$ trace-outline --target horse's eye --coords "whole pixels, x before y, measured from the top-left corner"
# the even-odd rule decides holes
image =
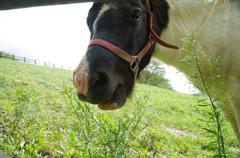
[[[131,19],[135,21],[139,21],[141,18],[141,10],[139,9],[135,9],[132,11],[131,18]]]

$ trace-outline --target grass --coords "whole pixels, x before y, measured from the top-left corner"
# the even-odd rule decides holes
[[[129,100],[126,106],[120,110],[109,112],[100,111],[96,106],[83,103],[76,98],[72,83],[72,72],[25,64],[5,59],[0,59],[0,150],[13,157],[123,157],[144,157],[195,158],[214,157],[217,151],[217,147],[213,142],[214,140],[210,132],[205,130],[212,127],[210,123],[206,121],[211,113],[211,106],[199,106],[204,100],[204,105],[211,104],[202,97],[197,97],[189,95],[180,94],[169,90],[141,84],[136,85],[134,94]],[[225,138],[227,157],[234,158],[239,154],[239,148],[233,135],[231,128],[227,122],[223,122],[223,134]]]

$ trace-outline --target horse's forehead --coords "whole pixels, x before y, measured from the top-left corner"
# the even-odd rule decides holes
[[[142,0],[117,0],[110,3],[114,4],[112,5],[119,6],[127,5],[130,6],[140,6],[142,4]]]

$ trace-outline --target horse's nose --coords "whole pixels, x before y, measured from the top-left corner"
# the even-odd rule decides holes
[[[88,85],[96,90],[98,89],[99,90],[103,90],[107,88],[109,83],[109,77],[107,73],[103,71],[98,71],[100,72],[97,72],[92,75],[91,76],[90,81],[90,85]]]
[[[77,95],[80,100],[88,102],[92,104],[102,104],[108,102],[112,102],[114,98],[116,101],[119,97],[119,95],[116,91],[118,85],[123,83],[123,82],[118,72],[115,68],[112,63],[112,60],[109,60],[109,58],[105,59],[105,56],[96,56],[100,54],[98,50],[97,52],[99,53],[95,54],[92,52],[83,58],[80,63],[76,69],[73,73],[73,79],[74,85],[77,91]]]
[[[81,100],[86,100],[87,96],[88,98],[89,93],[93,93],[88,91],[96,91],[94,92],[98,91],[102,91],[102,92],[107,89],[108,89],[109,81],[109,77],[107,73],[108,72],[100,71],[93,73],[92,72],[90,76],[86,71],[79,69],[77,69],[73,74],[73,81],[75,86],[77,90],[78,95]],[[90,89],[92,90],[89,90]]]

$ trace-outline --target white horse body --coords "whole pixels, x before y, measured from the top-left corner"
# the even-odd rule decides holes
[[[196,55],[199,60],[201,69],[208,88],[212,96],[219,101],[222,108],[227,119],[230,121],[238,140],[240,140],[240,64],[239,66],[240,58],[240,2],[236,0],[167,0],[170,6],[169,15],[170,20],[167,28],[161,36],[163,40],[179,46],[183,46],[183,42],[182,40],[186,35],[186,33],[192,32],[196,32],[197,40],[197,48],[204,51],[197,51]],[[168,64],[172,65],[184,73],[193,83],[199,87],[201,82],[191,77],[196,75],[196,67],[193,62],[186,61],[186,57],[193,56],[191,51],[177,51],[159,46],[155,49],[155,57]]]

